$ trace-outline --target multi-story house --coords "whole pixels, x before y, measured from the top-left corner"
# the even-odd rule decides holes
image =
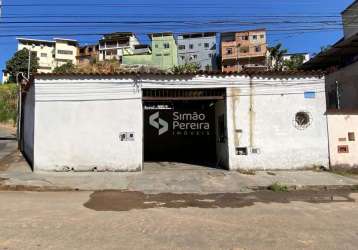
[[[130,65],[140,65],[153,66],[164,70],[172,68],[174,66],[178,65],[177,50],[177,46],[176,42],[172,33],[155,33],[153,34],[149,34],[149,38],[151,39],[151,48],[147,45],[137,46],[133,53],[123,56],[123,64]]]
[[[149,34],[149,36],[152,42],[152,60],[154,65],[159,66],[159,68],[164,69],[168,69],[173,67],[174,66],[178,65],[177,50],[177,46],[173,33],[152,33],[154,34]]]
[[[55,63],[55,67],[58,67],[70,62],[73,64],[76,64],[76,59],[78,48],[78,43],[76,40],[59,38],[54,38],[55,44],[55,51],[54,55],[56,56],[54,57]]]
[[[196,33],[182,34],[177,37],[178,49],[178,64],[181,65],[195,63],[199,65],[201,70],[217,70],[216,53],[216,33]]]
[[[258,29],[256,30],[252,30],[236,32],[229,32],[221,34],[221,42],[222,72],[238,72],[244,69],[251,68],[256,68],[267,69],[267,55],[268,53],[266,39],[266,29]]]
[[[133,54],[134,46],[139,44],[139,41],[135,34],[130,32],[118,32],[114,33],[103,35],[103,37],[99,42],[99,61],[110,60],[118,60],[121,64],[123,55],[129,55]]]
[[[57,38],[53,40],[42,40],[23,38],[17,38],[18,42],[18,51],[25,48],[32,51],[36,53],[38,60],[39,64],[38,73],[48,73],[52,72],[54,68],[58,67],[68,62],[76,63],[76,59],[77,51],[78,44],[76,40]]]
[[[78,48],[77,61],[78,64],[85,63],[92,63],[98,60],[99,56],[99,45],[95,44],[91,45],[88,45],[82,46]]]

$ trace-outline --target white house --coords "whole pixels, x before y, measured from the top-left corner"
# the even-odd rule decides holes
[[[33,84],[28,86],[23,109],[22,151],[33,165],[35,171],[142,171],[144,161],[170,161],[195,163],[210,166],[221,167],[229,170],[244,169],[302,169],[317,166],[328,168],[329,164],[324,77],[314,72],[258,72],[254,74],[222,74],[177,75],[159,74],[69,75],[43,74],[36,76]]]

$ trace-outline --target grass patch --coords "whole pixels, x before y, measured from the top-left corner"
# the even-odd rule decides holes
[[[5,123],[11,123],[15,124],[17,119],[17,88],[16,84],[3,84],[5,85],[0,85],[0,122]]]
[[[249,175],[256,175],[256,171],[252,170],[248,170],[241,169],[237,170],[240,174]]]
[[[279,183],[277,182],[274,183],[269,186],[268,185],[268,190],[270,190],[274,192],[287,192],[289,191],[287,186]]]

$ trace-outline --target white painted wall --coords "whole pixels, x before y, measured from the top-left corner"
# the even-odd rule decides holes
[[[330,146],[330,163],[333,168],[351,168],[353,167],[358,168],[358,125],[358,116],[357,112],[345,112],[344,111],[340,112],[328,113],[329,142]],[[338,153],[338,146],[348,146],[349,153]],[[348,133],[353,132],[355,136],[355,141],[350,141],[348,137]]]
[[[325,114],[325,104],[324,79],[313,78],[283,79],[254,78],[252,93],[252,115],[250,119],[250,86],[233,87],[228,90],[227,105],[230,165],[230,169],[298,169],[311,167],[315,165],[328,167],[328,153],[327,124]],[[294,125],[295,114],[300,111],[308,111],[313,119],[310,126],[303,130],[297,129]],[[236,155],[235,147],[248,147],[248,155]],[[303,91],[316,91],[316,99],[305,99]],[[250,148],[259,148],[259,154],[252,153]]]
[[[35,120],[35,147],[34,160],[35,170],[62,170],[66,168],[87,171],[96,167],[100,170],[133,171],[140,170],[142,163],[143,114],[140,88],[227,88],[226,106],[224,102],[216,104],[218,114],[226,109],[228,138],[226,143],[218,147],[218,156],[225,157],[227,149],[229,157],[227,161],[230,170],[241,169],[299,169],[316,165],[328,167],[328,144],[324,79],[312,76],[292,78],[271,77],[267,78],[252,78],[252,92],[250,92],[250,77],[246,76],[155,76],[144,75],[137,81],[131,76],[103,77],[82,76],[59,78],[47,76],[41,76],[35,81],[36,95]],[[294,126],[295,114],[300,111],[308,111],[312,119],[310,126],[302,131]],[[236,156],[236,147],[251,147],[260,149],[260,154],[250,153],[246,156]],[[119,132],[135,132],[135,142],[120,142]],[[315,99],[305,99],[304,91],[315,91]],[[252,93],[252,106],[253,114],[250,120],[250,93]],[[252,133],[252,145],[250,145],[250,126]]]
[[[36,94],[35,123],[35,149],[34,168],[38,171],[50,171],[54,170],[61,171],[67,168],[79,171],[89,171],[93,169],[115,171],[140,171],[142,167],[142,111],[141,94],[128,79],[115,80],[85,79],[80,80],[66,79],[49,80],[44,79],[35,81]],[[121,132],[135,132],[135,141],[120,141],[119,136]]]

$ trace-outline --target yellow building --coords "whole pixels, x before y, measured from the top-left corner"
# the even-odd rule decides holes
[[[75,40],[56,38],[53,40],[42,40],[23,38],[17,38],[18,42],[18,51],[19,51],[25,48],[34,52],[36,52],[39,64],[38,73],[49,73],[53,71],[53,69],[66,63],[69,62],[76,64],[76,59],[78,46],[78,42]]]

